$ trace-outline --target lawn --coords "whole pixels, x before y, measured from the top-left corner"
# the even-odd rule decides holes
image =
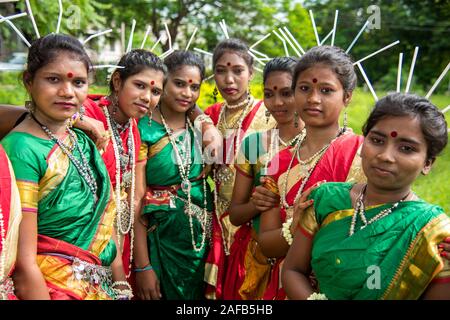
[[[445,209],[447,213],[450,213],[450,148],[448,145],[442,154],[437,160],[430,174],[426,176],[420,176],[414,185],[414,190],[418,196],[432,203],[440,205]],[[348,109],[348,117],[349,125],[356,133],[360,134],[362,126],[370,111],[374,104],[374,100],[371,94],[359,89],[354,93],[352,101]],[[18,74],[10,73],[0,73],[0,104],[20,104],[22,105],[27,96],[20,82],[20,78]],[[207,82],[202,85],[201,94],[198,103],[200,107],[204,108],[213,103],[212,97],[212,93],[214,86],[212,82]],[[432,102],[442,109],[450,104],[450,96],[440,95],[433,95]],[[254,84],[251,88],[252,93],[255,97],[262,98],[262,88],[260,84]],[[106,87],[102,86],[91,86],[90,92],[95,93],[107,93]],[[446,115],[447,122],[450,123],[450,111]],[[382,96],[382,92],[377,92],[378,96]],[[255,82],[260,80],[258,76]]]

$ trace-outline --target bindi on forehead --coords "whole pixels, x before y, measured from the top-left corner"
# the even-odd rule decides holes
[[[155,83],[155,81],[153,80],[149,83],[152,85],[156,84]]]
[[[274,91],[275,91],[279,88],[276,86],[273,87]]]
[[[398,135],[397,131],[392,131],[390,134],[391,137],[394,138],[398,136]]]
[[[313,83],[317,83],[319,81],[315,78],[313,78],[312,81]]]
[[[231,63],[229,62],[227,62],[227,66],[231,66]]]
[[[72,72],[68,72],[67,75],[68,78],[73,78],[74,74]]]
[[[189,79],[188,82],[191,83],[194,81],[191,79]]]

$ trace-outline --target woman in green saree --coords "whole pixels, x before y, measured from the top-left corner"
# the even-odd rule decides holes
[[[200,86],[205,74],[204,64],[199,57],[188,51],[176,51],[164,60],[168,70],[168,74],[158,109],[153,112],[153,118],[145,117],[138,124],[142,141],[140,159],[147,160],[136,165],[136,175],[137,214],[135,226],[135,243],[134,248],[137,295],[142,299],[201,299],[204,294],[204,266],[209,247],[209,238],[212,203],[211,191],[205,177],[205,166],[202,157],[202,150],[198,127],[189,121],[187,114],[195,105],[200,93]]]
[[[16,267],[13,277],[18,299],[109,299],[124,295],[129,298],[132,294],[129,289],[123,290],[125,277],[120,257],[116,250],[113,227],[116,206],[110,201],[111,191],[107,170],[93,142],[82,132],[68,127],[68,123],[87,96],[90,61],[80,42],[74,38],[59,34],[51,34],[35,41],[29,50],[27,68],[23,75],[23,82],[32,100],[27,105],[31,114],[1,141],[10,159],[15,173],[20,194],[23,217],[19,232],[19,240]]]
[[[367,178],[367,184],[337,183],[326,183],[311,192],[310,198],[306,201],[306,193],[301,199],[296,211],[300,214],[300,220],[294,241],[286,258],[282,276],[283,284],[289,299],[421,299],[450,299],[450,270],[448,261],[442,258],[438,244],[450,235],[450,220],[441,208],[421,200],[411,191],[411,185],[419,174],[428,174],[436,157],[447,145],[447,126],[443,114],[426,99],[414,95],[397,93],[389,95],[378,101],[363,129],[365,139],[361,153],[363,170]],[[308,279],[310,268],[316,273],[320,294],[314,294]],[[312,204],[304,213],[304,208]]]

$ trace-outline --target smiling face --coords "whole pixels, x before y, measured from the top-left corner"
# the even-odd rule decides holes
[[[300,115],[307,126],[322,127],[328,127],[338,123],[340,113],[345,106],[349,103],[351,96],[351,92],[345,92],[342,85],[334,71],[326,65],[318,64],[301,72],[298,77],[295,90],[295,99],[296,103],[299,108]]]
[[[245,99],[248,89],[248,85],[252,75],[252,73],[244,59],[236,53],[230,51],[224,53],[217,62],[215,66],[214,77],[218,89],[225,100],[230,104],[235,104]]]
[[[195,104],[198,99],[200,94],[201,78],[201,74],[199,68],[195,66],[183,65],[172,72],[168,75],[167,80],[164,86],[164,93],[162,99],[163,104],[174,111],[180,113],[187,112]]]
[[[146,68],[140,72],[127,78],[124,82],[120,79],[120,75],[116,72],[113,77],[113,81],[114,87],[117,93],[119,106],[119,111],[123,117],[127,119],[131,118],[140,119],[157,105],[161,96],[163,85],[164,75],[162,71],[149,68]]]
[[[79,60],[72,54],[65,52],[60,52],[52,62],[37,70],[33,78],[27,81],[25,85],[36,106],[36,115],[44,118],[48,121],[62,122],[71,117],[80,107],[86,98],[88,93],[88,73],[85,63]]]
[[[279,71],[275,71],[268,74],[264,86],[264,103],[267,108],[275,119],[278,124],[286,124],[294,121],[294,114],[297,109],[292,88],[292,76],[289,72]]]
[[[380,120],[374,125],[365,138],[361,153],[363,170],[367,177],[369,183],[381,190],[391,191],[398,190],[408,190],[413,182],[421,172],[427,174],[431,168],[431,161],[427,161],[427,144],[422,131],[419,118],[410,116],[388,116]]]

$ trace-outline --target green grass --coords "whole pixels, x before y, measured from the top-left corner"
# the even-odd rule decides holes
[[[450,213],[450,148],[448,145],[440,157],[438,157],[430,174],[426,176],[420,176],[415,183],[413,189],[420,197],[429,202],[442,206],[447,213]],[[348,108],[348,119],[349,125],[357,134],[361,134],[361,129],[370,112],[374,104],[374,100],[370,92],[365,92],[357,89],[353,95],[352,101]],[[5,104],[22,105],[27,98],[27,95],[22,85],[18,74],[4,72],[0,74],[0,104]],[[198,104],[201,108],[205,108],[213,103],[212,92],[214,88],[214,84],[210,81],[202,85],[201,92]],[[442,109],[450,104],[450,96],[442,95],[435,95],[431,98],[433,103]],[[262,86],[259,84],[261,80],[256,78],[255,83],[250,87],[253,95],[258,98],[262,98]],[[90,92],[95,93],[108,93],[107,87],[94,85],[90,87]],[[450,111],[446,115],[447,122],[450,123]],[[378,92],[380,98],[384,93]]]

